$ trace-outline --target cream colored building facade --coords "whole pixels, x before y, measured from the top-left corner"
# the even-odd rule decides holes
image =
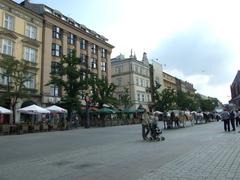
[[[36,90],[37,93],[31,94],[31,99],[37,103],[40,103],[40,85],[42,54],[42,24],[43,24],[41,16],[40,16],[10,0],[2,0],[0,3],[0,61],[3,57],[2,54],[6,55],[11,56],[18,60],[24,61],[28,61],[30,66],[32,67],[30,72],[27,72],[31,78],[28,82],[25,83],[25,87],[31,90]],[[4,92],[4,86],[7,84],[6,77],[2,76],[0,78],[1,91]],[[28,99],[20,99],[18,105],[17,103],[17,108],[21,107],[22,103]],[[17,114],[16,119],[19,119],[19,114]],[[5,70],[0,69],[0,73]]]
[[[165,72],[163,72],[163,84],[164,88],[163,86],[164,90],[165,88],[169,88],[174,90],[177,91],[177,85],[176,78],[173,76]]]
[[[99,78],[107,77],[109,84],[111,81],[111,65],[110,58],[112,50],[114,47],[108,43],[107,44],[108,39],[83,25],[78,23],[73,19],[64,15],[59,11],[51,8],[43,4],[37,4],[31,3],[27,0],[25,0],[21,5],[32,10],[43,17],[44,21],[43,34],[43,52],[42,75],[41,89],[42,97],[42,104],[46,104],[45,105],[57,103],[64,92],[57,87],[51,86],[45,86],[50,80],[50,73],[53,73],[57,71],[58,65],[62,55],[66,55],[70,54],[74,50],[75,50],[79,59],[79,66],[84,69],[87,68],[98,75]],[[84,76],[84,73],[81,75]]]
[[[160,63],[153,60],[152,62],[153,68],[153,80],[156,86],[156,82],[161,85],[159,89],[156,90],[160,93],[162,92],[164,88],[163,73],[163,69],[161,64]]]
[[[116,86],[117,84],[117,89],[115,95],[116,98],[120,99],[121,94],[124,92],[124,88],[128,88],[132,104],[131,108],[135,110],[136,109],[141,105],[145,108],[148,109],[150,108],[148,107],[151,102],[151,94],[145,90],[150,87],[150,83],[149,64],[146,54],[147,53],[144,53],[142,61],[137,60],[135,56],[132,55],[128,58],[126,58],[122,55],[117,56],[116,58],[112,59],[111,63],[112,71],[112,81]]]

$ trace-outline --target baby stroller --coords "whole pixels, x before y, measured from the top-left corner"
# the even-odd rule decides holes
[[[162,136],[160,138],[161,133],[162,135],[162,130],[156,125],[158,124],[151,124],[150,127],[150,133],[151,137],[149,137],[149,140],[161,141],[160,140],[162,141],[166,139]]]

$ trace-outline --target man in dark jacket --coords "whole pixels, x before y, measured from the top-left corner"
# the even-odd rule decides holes
[[[230,131],[230,115],[228,111],[226,110],[228,109],[223,109],[225,110],[221,113],[221,117],[224,123],[224,130],[226,131]]]
[[[235,131],[235,112],[232,110],[230,113],[230,118],[232,129],[232,131]]]

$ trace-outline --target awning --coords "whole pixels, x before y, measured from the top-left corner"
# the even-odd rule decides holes
[[[0,106],[0,114],[11,114],[13,112],[10,110]]]

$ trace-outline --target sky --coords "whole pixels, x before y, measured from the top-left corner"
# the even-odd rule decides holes
[[[67,0],[31,0],[32,3],[39,3],[44,4],[63,13],[64,15],[69,16],[79,23],[84,25],[109,39],[109,43],[115,46],[111,55],[112,59],[121,53],[128,57],[132,49],[135,53],[138,59],[141,60],[143,52],[147,53],[149,59],[153,59],[159,62],[163,66],[163,70],[180,79],[185,80],[193,84],[198,93],[208,96],[217,98],[223,103],[227,103],[231,99],[230,86],[234,79],[240,66],[240,1],[236,0],[142,0]],[[22,1],[16,0],[18,3]]]

